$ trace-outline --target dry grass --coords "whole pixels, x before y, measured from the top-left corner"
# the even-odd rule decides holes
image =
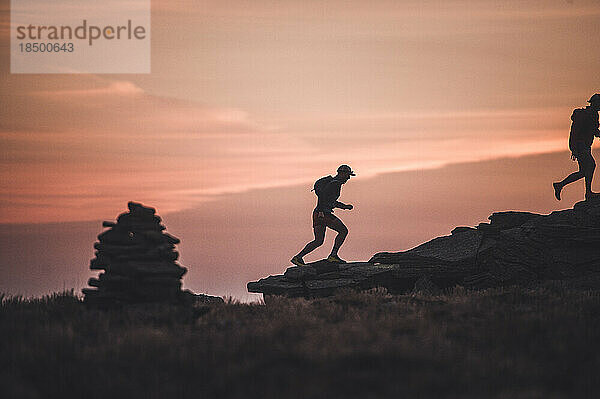
[[[0,396],[26,398],[179,398],[392,398],[577,398],[596,397],[600,383],[597,377],[600,363],[600,292],[572,290],[557,284],[547,284],[534,289],[515,287],[472,292],[457,288],[436,296],[424,294],[393,296],[381,289],[361,293],[345,292],[327,299],[311,300],[278,298],[265,304],[241,304],[231,299],[209,310],[160,306],[109,311],[87,310],[72,292],[31,300],[3,296],[0,311]]]

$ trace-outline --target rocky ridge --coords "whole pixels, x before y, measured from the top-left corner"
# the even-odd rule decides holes
[[[493,213],[489,218],[489,223],[482,223],[475,227],[460,226],[454,229],[449,236],[439,237],[406,251],[376,253],[368,262],[354,262],[343,264],[333,264],[323,260],[300,267],[289,267],[283,275],[270,276],[247,284],[248,291],[266,295],[281,295],[311,298],[331,295],[341,288],[366,289],[384,286],[390,293],[404,293],[420,289],[433,290],[459,285],[469,288],[478,289],[515,284],[527,284],[547,280],[562,280],[574,285],[592,288],[600,288],[600,198],[576,203],[573,208],[554,212],[544,215],[527,212],[511,211]]]

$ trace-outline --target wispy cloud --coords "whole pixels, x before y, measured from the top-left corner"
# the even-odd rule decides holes
[[[82,89],[71,89],[45,90],[33,91],[28,94],[35,96],[41,96],[59,98],[64,98],[69,101],[71,101],[77,97],[83,97],[104,96],[117,95],[130,96],[144,93],[144,90],[137,86],[133,83],[128,81],[112,81],[107,86],[94,88]]]
[[[363,178],[387,171],[431,168],[453,163],[566,149],[570,112],[591,96],[596,60],[592,51],[600,39],[587,34],[595,27],[598,10],[595,2],[508,2],[350,1],[159,1],[152,1],[152,75],[9,75],[8,34],[0,38],[7,55],[0,60],[1,104],[0,134],[2,182],[0,220],[44,220],[94,218],[130,199],[146,200],[167,211],[189,207],[224,193],[310,181],[343,162],[352,164]],[[8,26],[8,12],[0,14],[0,28]],[[52,212],[31,207],[52,202]]]
[[[564,141],[562,131],[551,129],[541,122],[555,116],[555,109],[505,110],[484,110],[471,112],[371,113],[310,116],[301,113],[297,116],[265,121],[248,111],[240,109],[208,107],[192,102],[153,95],[130,81],[97,81],[92,78],[87,88],[62,88],[31,91],[7,102],[7,111],[12,117],[4,121],[0,136],[4,152],[0,177],[7,183],[0,192],[3,221],[16,221],[31,217],[41,220],[97,218],[121,202],[134,198],[158,205],[166,212],[187,208],[220,195],[253,189],[306,183],[342,162],[352,163],[364,178],[389,171],[435,168],[455,162],[476,161],[560,150]],[[36,212],[22,213],[35,207],[40,207]]]

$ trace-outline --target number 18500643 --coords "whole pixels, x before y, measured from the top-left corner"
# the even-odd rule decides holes
[[[74,52],[74,44],[70,42],[66,43],[47,43],[43,42],[39,43],[35,42],[31,42],[29,43],[20,43],[19,45],[21,53],[35,53],[46,52],[50,53],[67,52]]]

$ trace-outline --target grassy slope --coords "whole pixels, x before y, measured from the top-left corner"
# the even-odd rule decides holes
[[[164,307],[105,312],[85,309],[76,297],[68,293],[32,300],[4,297],[0,312],[0,397],[79,398],[135,397],[144,398],[188,397],[207,398],[238,397],[286,398],[381,397],[435,398],[444,397],[549,398],[594,397],[600,386],[597,376],[600,364],[600,291],[573,291],[557,284],[533,289],[516,287],[470,292],[457,288],[438,297],[424,294],[392,296],[381,290],[359,293],[346,292],[331,298],[308,301],[301,299],[277,299],[267,304],[241,304],[231,300],[206,312]]]

